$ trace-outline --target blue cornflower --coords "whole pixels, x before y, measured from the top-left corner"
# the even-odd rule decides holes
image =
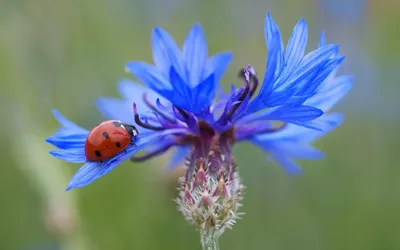
[[[344,58],[338,55],[338,45],[326,44],[323,33],[317,49],[305,55],[308,34],[305,19],[300,20],[296,25],[285,49],[279,30],[271,16],[267,14],[265,25],[265,34],[268,51],[266,71],[261,85],[254,69],[249,65],[239,72],[244,84],[239,88],[233,87],[226,94],[221,88],[219,83],[231,59],[231,53],[220,53],[208,58],[208,52],[204,34],[199,24],[194,25],[185,40],[182,52],[167,32],[159,28],[153,30],[152,40],[154,65],[141,62],[128,62],[125,68],[146,86],[127,80],[121,81],[118,86],[123,99],[103,98],[98,100],[97,105],[99,109],[106,117],[137,126],[140,132],[135,144],[111,159],[100,163],[87,161],[84,157],[84,143],[88,132],[62,117],[58,112],[53,112],[63,127],[47,141],[61,149],[52,151],[53,156],[71,162],[88,162],[75,174],[67,189],[84,186],[108,172],[124,160],[142,161],[161,154],[172,148],[176,149],[167,168],[172,169],[187,158],[186,184],[196,174],[195,186],[200,182],[206,182],[205,172],[209,175],[222,176],[226,183],[236,180],[235,164],[231,152],[234,145],[241,141],[248,141],[258,146],[279,163],[290,173],[299,173],[299,169],[293,159],[310,159],[321,157],[322,153],[310,145],[311,142],[331,131],[340,124],[343,119],[341,114],[324,114],[351,89],[353,79],[349,76],[335,77],[335,71]],[[185,189],[193,188],[186,185],[183,191],[183,200],[193,202],[193,194]],[[220,180],[215,193],[228,195],[229,191]],[[134,155],[140,151],[146,152],[140,156]],[[260,84],[260,89],[257,94],[257,88]]]

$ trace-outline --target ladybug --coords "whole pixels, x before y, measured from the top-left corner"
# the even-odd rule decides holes
[[[113,157],[124,150],[125,150],[128,145],[133,145],[137,135],[138,135],[138,131],[135,126],[123,123],[117,120],[109,120],[101,123],[92,129],[89,133],[86,139],[85,146],[85,156],[88,161],[100,162]]]

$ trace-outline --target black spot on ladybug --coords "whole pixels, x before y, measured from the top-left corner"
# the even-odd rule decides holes
[[[101,157],[102,154],[101,153],[99,150],[95,150],[94,152],[97,157]]]
[[[120,122],[114,121],[113,124],[115,127],[121,127],[122,125]]]
[[[116,147],[118,148],[122,147],[121,146],[120,142],[116,142]]]
[[[104,132],[102,133],[103,137],[108,138],[109,136],[110,135],[106,132]]]

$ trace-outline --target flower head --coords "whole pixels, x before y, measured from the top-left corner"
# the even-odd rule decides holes
[[[205,178],[202,183],[207,183],[209,195],[222,178],[224,185],[231,183],[239,184],[231,176],[237,174],[232,155],[232,149],[235,144],[242,141],[251,142],[263,150],[290,173],[299,173],[300,170],[293,159],[311,159],[321,157],[322,153],[310,145],[311,142],[331,131],[340,124],[343,118],[340,114],[324,114],[351,89],[353,78],[348,76],[335,77],[335,71],[344,58],[338,55],[338,45],[326,43],[323,33],[318,48],[305,55],[308,35],[306,22],[303,18],[296,24],[285,50],[279,29],[271,16],[267,14],[265,25],[265,36],[268,49],[266,72],[262,81],[259,80],[254,68],[248,65],[239,72],[244,85],[238,88],[233,86],[229,92],[224,92],[220,86],[220,80],[231,59],[231,53],[219,53],[209,58],[204,35],[200,25],[196,24],[190,31],[181,51],[167,32],[158,27],[153,30],[152,40],[154,65],[141,62],[128,62],[125,69],[146,85],[144,86],[128,80],[121,81],[118,86],[123,99],[109,98],[100,98],[97,103],[98,108],[107,118],[119,120],[137,126],[140,132],[136,146],[129,146],[126,152],[122,152],[111,159],[102,163],[86,163],[72,179],[69,188],[84,186],[106,173],[124,160],[129,158],[134,161],[142,161],[161,154],[172,148],[176,149],[168,168],[172,169],[188,157],[187,172],[182,182],[182,188],[197,190],[198,175],[203,171],[205,176],[212,176],[213,180]],[[83,143],[88,132],[67,120],[56,112],[55,115],[64,127],[47,141],[61,149],[51,152],[58,158],[73,162],[86,162],[83,153]],[[235,192],[228,188],[228,197]],[[140,151],[145,153],[141,155],[136,155]]]
[[[209,58],[204,35],[200,25],[194,25],[185,40],[182,52],[167,32],[159,28],[154,28],[152,39],[154,65],[141,62],[128,62],[125,69],[146,85],[144,86],[126,79],[118,84],[123,99],[101,98],[97,103],[99,110],[108,118],[136,126],[140,132],[134,143],[112,157],[98,162],[88,161],[85,157],[85,140],[90,132],[69,121],[56,111],[52,112],[63,127],[46,140],[60,149],[50,151],[54,156],[69,162],[84,163],[71,180],[67,189],[82,187],[107,173],[123,161],[129,158],[136,163],[162,154],[174,147],[175,151],[167,168],[172,169],[186,159],[186,173],[180,180],[181,186],[177,203],[185,218],[201,231],[203,248],[213,244],[226,228],[230,228],[238,217],[243,188],[232,151],[235,144],[245,140],[259,147],[289,173],[297,175],[300,171],[294,159],[312,159],[321,157],[322,153],[309,144],[335,128],[344,120],[341,114],[324,114],[351,89],[353,78],[349,76],[335,77],[336,70],[344,58],[338,55],[338,45],[326,44],[323,33],[318,48],[305,55],[308,35],[306,22],[302,18],[296,25],[285,49],[279,29],[271,16],[267,14],[265,25],[265,35],[268,51],[266,70],[262,82],[258,77],[254,68],[249,65],[240,70],[239,75],[243,82],[241,87],[232,86],[230,91],[224,92],[220,85],[220,80],[231,59],[231,53],[219,53]]]

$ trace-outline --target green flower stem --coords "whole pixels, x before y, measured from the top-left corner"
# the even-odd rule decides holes
[[[201,236],[201,242],[203,249],[204,250],[218,250],[220,249],[218,243],[218,237],[215,232],[216,231],[208,229],[210,230],[205,230],[200,232]]]

